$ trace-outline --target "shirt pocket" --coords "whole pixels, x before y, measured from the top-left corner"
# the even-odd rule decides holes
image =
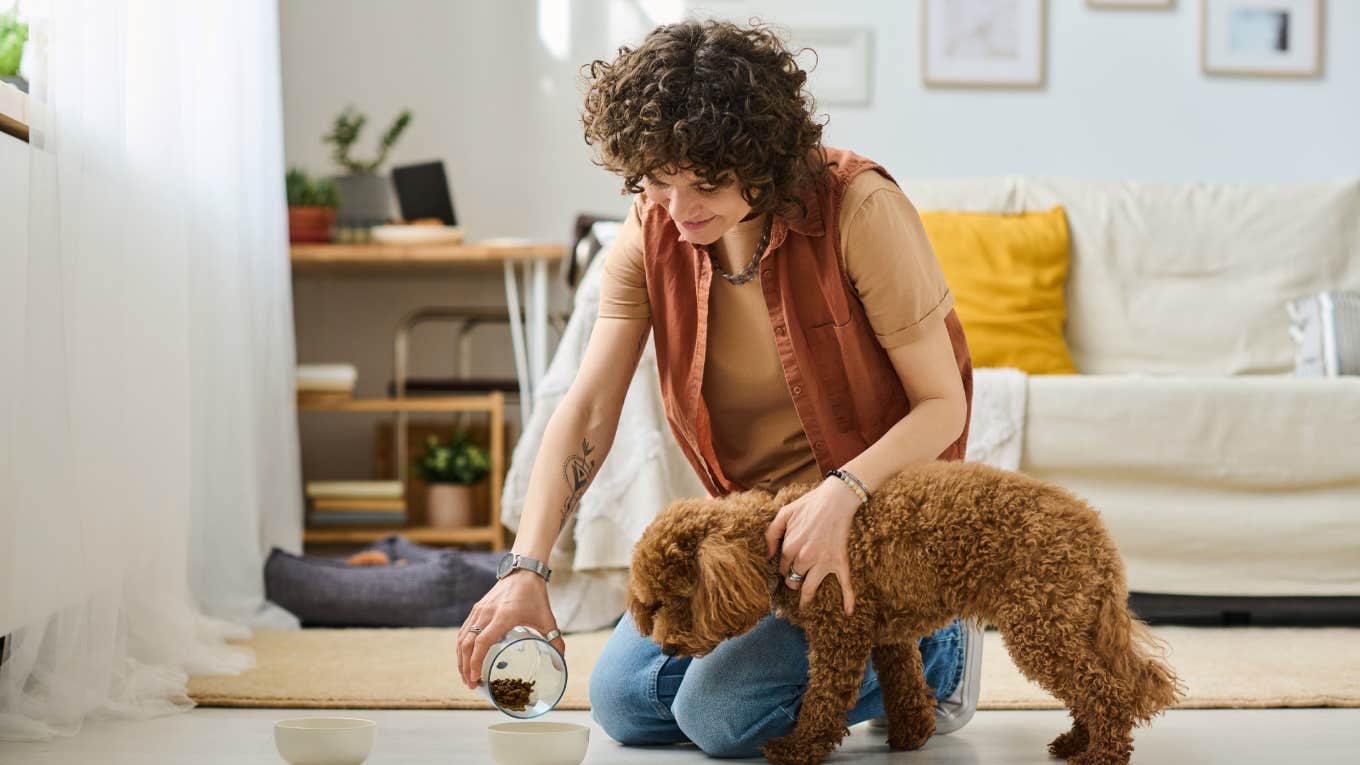
[[[830,322],[811,327],[807,331],[811,370],[831,411],[834,427],[838,433],[856,432],[858,422],[851,380],[845,363],[843,337],[852,327],[848,321],[840,325]]]
[[[837,432],[857,432],[866,444],[871,444],[899,420],[906,408],[906,396],[895,370],[865,320],[857,322],[852,319],[841,325],[828,323],[811,327],[807,334],[817,379],[826,392],[828,401],[833,408],[833,416]]]

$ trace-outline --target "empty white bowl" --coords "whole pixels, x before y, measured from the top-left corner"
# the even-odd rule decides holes
[[[514,722],[491,725],[488,729],[490,754],[496,765],[580,765],[588,751],[589,727],[567,723],[541,722]]]
[[[291,765],[361,765],[370,753],[374,742],[376,725],[372,720],[358,718],[309,717],[279,721],[275,725],[275,742],[280,755]]]

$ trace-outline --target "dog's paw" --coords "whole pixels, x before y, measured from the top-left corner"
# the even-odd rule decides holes
[[[889,730],[888,743],[891,749],[911,751],[921,748],[935,733],[936,725],[933,708],[926,708],[918,712],[911,713],[908,717],[898,720],[889,719]]]
[[[1080,726],[1074,728],[1056,737],[1048,746],[1048,751],[1052,756],[1066,759],[1083,752],[1088,746],[1088,736],[1086,730]]]
[[[813,741],[802,738],[795,733],[771,740],[761,750],[768,761],[777,765],[819,765],[834,749],[835,743],[827,741]]]

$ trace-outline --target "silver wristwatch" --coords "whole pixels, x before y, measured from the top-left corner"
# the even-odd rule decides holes
[[[544,562],[512,552],[507,552],[500,560],[497,567],[497,580],[502,579],[516,569],[527,569],[542,577],[546,583],[550,580],[552,571]]]

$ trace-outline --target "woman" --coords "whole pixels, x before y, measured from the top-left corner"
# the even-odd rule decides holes
[[[591,63],[583,117],[586,141],[597,147],[599,164],[622,176],[635,201],[605,263],[599,315],[578,376],[548,425],[531,477],[518,537],[497,585],[474,607],[457,643],[460,672],[472,688],[489,644],[514,624],[536,625],[566,651],[549,606],[544,559],[611,447],[625,393],[652,328],[667,415],[677,442],[712,495],[808,480],[819,486],[781,510],[767,531],[768,552],[805,603],[822,586],[838,588],[847,614],[855,605],[846,562],[850,518],[883,481],[913,461],[963,458],[971,390],[971,363],[952,300],[915,210],[884,168],[850,152],[825,148],[804,87],[807,76],[769,30],[710,21],[662,26],[609,62]],[[594,718],[609,735],[627,746],[691,741],[712,756],[753,756],[766,741],[791,731],[807,675],[807,644],[801,630],[773,616],[703,658],[666,656],[623,615],[593,671],[589,688]],[[975,705],[980,632],[958,621],[920,643],[927,679],[939,699],[937,731],[947,732],[967,722]],[[882,698],[871,662],[848,725],[883,715]]]

